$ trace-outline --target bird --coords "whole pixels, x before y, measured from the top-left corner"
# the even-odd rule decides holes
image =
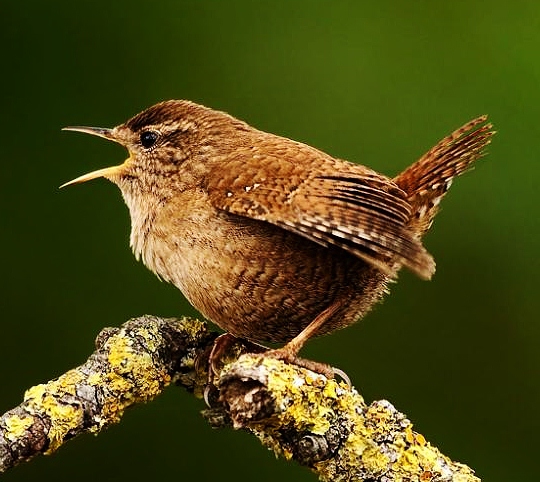
[[[428,281],[435,272],[435,261],[421,241],[431,225],[441,202],[455,177],[467,171],[484,154],[494,132],[485,115],[475,118],[447,136],[397,176],[391,178],[363,165],[336,158],[312,146],[257,129],[226,113],[185,100],[170,100],[155,104],[114,128],[76,126],[64,128],[105,138],[125,147],[130,155],[122,164],[93,171],[67,182],[62,187],[104,177],[118,186],[129,209],[131,221],[130,245],[137,260],[141,260],[159,278],[176,286],[200,313],[231,336],[252,342],[284,344],[271,353],[291,363],[302,359],[297,354],[309,338],[344,328],[361,319],[383,298],[403,267]]]

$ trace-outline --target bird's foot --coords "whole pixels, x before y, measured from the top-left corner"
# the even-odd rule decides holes
[[[283,347],[278,349],[271,349],[262,354],[262,356],[277,359],[306,369],[322,375],[329,379],[333,379],[336,375],[343,379],[348,386],[352,386],[350,380],[346,373],[340,369],[336,368],[324,363],[299,357],[297,355],[294,351],[289,349],[287,344]]]
[[[350,387],[351,385],[349,377],[341,370],[330,366],[330,365],[298,357],[298,354],[307,340],[317,333],[322,325],[340,309],[343,303],[340,299],[332,303],[323,311],[297,335],[281,348],[266,351],[263,356],[272,357],[307,369],[323,375],[328,379],[332,379],[335,375],[339,375]]]
[[[237,337],[229,333],[224,333],[215,339],[207,359],[208,363],[208,369],[207,382],[204,391],[204,400],[209,408],[216,404],[219,392],[215,382],[221,370],[226,363],[234,360],[244,353],[259,354],[263,357],[273,358],[307,369],[331,379],[338,375],[350,388],[351,382],[346,373],[339,369],[323,363],[299,357],[298,354],[305,341],[306,330],[282,347],[277,349],[269,349],[264,346]]]
[[[216,378],[225,364],[232,359],[236,359],[241,353],[260,353],[269,349],[266,347],[235,336],[230,333],[225,333],[220,335],[215,339],[207,359],[208,365],[207,383],[205,387],[203,396],[206,404],[210,408],[216,403],[212,403],[217,399],[218,390],[215,384]]]

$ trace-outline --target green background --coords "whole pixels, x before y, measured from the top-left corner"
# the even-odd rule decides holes
[[[538,311],[539,190],[540,4],[536,1],[396,1],[221,1],[1,1],[0,8],[1,73],[0,160],[1,268],[0,411],[16,406],[27,387],[50,379],[85,360],[100,329],[144,313],[164,315],[196,314],[173,287],[163,284],[134,259],[128,247],[129,218],[116,187],[102,180],[60,191],[58,185],[85,172],[121,162],[127,154],[120,147],[89,136],[60,132],[62,126],[77,124],[112,127],[157,101],[183,97],[226,111],[262,129],[309,143],[334,155],[361,163],[393,176],[450,131],[475,116],[488,112],[498,131],[487,158],[454,185],[425,243],[438,262],[438,272],[430,284],[404,272],[390,297],[362,322],[344,331],[311,342],[302,354],[343,368],[368,400],[387,398],[410,417],[419,431],[454,459],[470,464],[485,481],[526,481],[536,478],[540,364]],[[121,423],[97,437],[83,436],[67,444],[51,457],[40,457],[9,472],[4,480],[230,480],[316,480],[305,468],[276,459],[245,432],[212,431],[198,413],[204,403],[173,387],[153,403],[130,410]]]

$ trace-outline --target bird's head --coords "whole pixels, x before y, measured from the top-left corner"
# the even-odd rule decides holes
[[[104,138],[122,145],[128,150],[129,156],[122,164],[104,168],[83,175],[65,183],[61,187],[85,182],[102,176],[118,185],[126,198],[141,193],[153,193],[163,196],[171,189],[181,190],[183,186],[195,186],[204,178],[204,174],[211,164],[224,155],[238,142],[242,132],[249,130],[247,125],[222,112],[216,111],[188,101],[178,100],[171,100],[157,104],[138,114],[123,124],[111,129],[105,128],[76,126],[63,128],[65,130],[81,132]]]

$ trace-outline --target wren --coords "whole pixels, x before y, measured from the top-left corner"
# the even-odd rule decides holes
[[[361,165],[338,159],[307,145],[261,131],[225,113],[187,101],[173,99],[151,107],[113,129],[82,127],[65,128],[106,138],[127,147],[130,156],[122,165],[101,169],[69,181],[64,186],[104,176],[119,187],[131,215],[130,245],[136,257],[160,278],[175,285],[200,313],[230,334],[258,343],[288,343],[276,352],[285,359],[293,359],[308,338],[346,327],[363,317],[387,291],[388,283],[396,279],[401,266],[428,280],[435,272],[435,262],[422,243],[422,237],[428,229],[451,182],[481,156],[494,131],[483,115],[453,132],[395,178],[390,178]]]

